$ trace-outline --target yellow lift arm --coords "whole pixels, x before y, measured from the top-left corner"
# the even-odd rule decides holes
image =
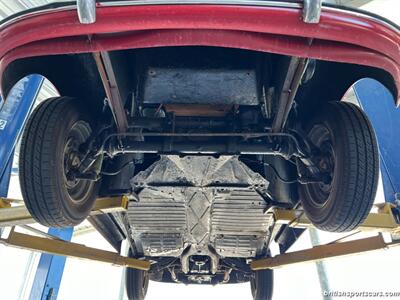
[[[6,239],[0,238],[0,243],[18,248],[45,253],[60,255],[103,262],[118,266],[129,267],[141,270],[150,270],[150,262],[121,256],[117,253],[89,247],[79,244],[56,239],[45,238],[17,232],[16,233],[13,228]]]
[[[389,247],[399,245],[397,242],[387,243],[384,240],[381,234],[380,235],[367,238],[344,242],[328,244],[317,246],[310,249],[302,250],[278,255],[274,257],[256,260],[252,261],[250,264],[251,269],[255,271],[265,269],[272,269],[289,265],[306,262],[315,262],[330,258],[344,256],[377,250],[389,248]]]
[[[20,203],[22,200],[8,199],[0,198],[0,227],[7,227],[11,226],[12,228],[7,238],[0,238],[0,243],[9,246],[39,252],[91,260],[109,263],[118,266],[129,267],[141,270],[149,270],[151,265],[149,261],[130,258],[122,256],[117,253],[98,249],[75,243],[64,241],[59,239],[47,238],[22,233],[14,231],[14,226],[30,224],[35,222],[24,205],[11,206],[11,203]],[[129,200],[127,196],[98,198],[90,214],[95,215],[104,213],[121,212],[126,210]]]
[[[356,231],[369,232],[373,231],[380,232],[378,236],[369,237],[345,242],[335,242],[323,245],[316,246],[312,248],[299,251],[282,254],[274,257],[255,260],[250,263],[251,270],[273,269],[284,266],[305,262],[317,262],[329,258],[338,257],[378,250],[400,245],[400,242],[394,242],[386,243],[383,238],[381,233],[386,232],[391,233],[394,237],[400,233],[400,226],[397,222],[392,210],[392,204],[386,203],[378,206],[378,213],[370,213],[362,225],[359,226]],[[303,211],[297,210],[274,209],[275,224],[280,225],[286,224],[291,227],[302,228],[314,228],[311,222],[306,216]]]
[[[357,228],[357,231],[366,231],[389,232],[394,234],[400,231],[400,224],[398,224],[394,215],[392,211],[393,205],[389,203],[384,203],[386,204],[377,205],[378,209],[378,213],[370,213],[362,225]],[[306,216],[303,211],[299,210],[274,209],[273,213],[275,217],[275,223],[279,225],[287,224],[292,227],[301,228],[312,228],[314,227],[310,221]]]
[[[23,201],[12,199],[0,198],[0,227],[5,227],[21,225],[25,225],[35,223],[35,221],[32,217],[27,209],[24,205],[11,206],[11,203],[20,203]],[[118,197],[111,197],[101,198],[97,199],[95,204],[91,212],[91,215],[95,215],[104,213],[108,213],[125,211],[127,207],[129,200],[127,196],[122,196]]]

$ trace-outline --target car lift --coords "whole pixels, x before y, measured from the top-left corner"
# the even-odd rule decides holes
[[[56,299],[65,262],[65,256],[93,260],[108,263],[115,265],[147,270],[151,267],[151,262],[146,260],[134,259],[122,256],[115,252],[101,250],[70,242],[73,229],[50,229],[47,234],[28,225],[35,222],[20,200],[6,198],[12,167],[12,159],[16,143],[34,103],[39,90],[43,82],[43,78],[37,75],[31,75],[19,82],[5,102],[0,103],[0,227],[11,227],[10,232],[0,230],[0,243],[8,246],[46,253],[42,255],[31,293],[30,299]],[[304,250],[278,255],[274,257],[256,260],[252,261],[250,266],[254,270],[273,268],[304,262],[318,261],[328,258],[387,248],[400,244],[396,240],[400,233],[399,215],[400,193],[400,154],[397,149],[395,134],[400,126],[399,112],[394,109],[391,95],[383,88],[374,81],[366,79],[356,83],[355,92],[360,104],[369,116],[377,134],[381,157],[381,170],[385,194],[386,203],[380,206],[378,213],[371,213],[363,225],[358,228],[359,231],[375,231],[380,232],[378,236],[349,241],[338,241]],[[283,224],[298,228],[308,228],[313,227],[302,211],[292,210],[276,209],[266,213],[273,213],[277,224]],[[92,215],[104,213],[119,212],[126,210],[129,199],[125,196],[98,199],[92,211]],[[388,232],[392,234],[394,242],[384,242],[381,232]],[[22,227],[34,234],[29,234],[17,232],[14,227]],[[388,131],[393,134],[388,138]]]
[[[149,261],[130,258],[122,256],[115,252],[105,251],[66,241],[45,233],[26,225],[34,222],[26,208],[22,204],[11,208],[12,199],[0,198],[4,208],[0,208],[0,226],[12,226],[7,238],[0,238],[0,243],[9,246],[52,254],[110,263],[114,265],[134,268],[142,270],[149,270],[151,265]],[[385,242],[381,234],[377,236],[345,242],[336,242],[300,251],[282,254],[271,258],[261,259],[252,261],[250,265],[253,270],[269,269],[297,263],[316,261],[329,258],[388,248],[400,244],[400,242]],[[383,204],[378,213],[371,213],[363,224],[356,231],[369,231],[388,232],[396,236],[400,231],[400,227],[392,210],[392,204]],[[276,225],[288,224],[290,226],[298,228],[307,228],[312,227],[311,223],[301,211],[278,209],[272,210]],[[92,211],[92,215],[103,213],[121,212],[126,210],[129,200],[127,196],[99,198]],[[21,226],[26,229],[44,237],[16,232],[14,226]]]

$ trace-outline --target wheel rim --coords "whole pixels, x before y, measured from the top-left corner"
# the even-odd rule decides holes
[[[68,175],[71,171],[78,168],[80,163],[79,146],[81,145],[90,137],[91,131],[90,125],[86,122],[82,121],[77,121],[71,128],[68,134],[65,144],[63,154],[63,164],[64,184],[70,198],[73,203],[77,204],[81,204],[86,201],[86,199],[90,193],[93,185],[93,181],[74,179],[70,179]]]
[[[321,157],[318,162],[318,166],[321,171],[329,177],[329,180],[324,182],[314,183],[307,185],[307,188],[310,195],[309,199],[312,205],[320,208],[326,205],[329,199],[329,195],[331,194],[333,184],[335,176],[335,171],[336,159],[334,147],[332,134],[326,126],[322,124],[316,124],[312,129],[309,134],[309,138],[312,143],[321,151]]]

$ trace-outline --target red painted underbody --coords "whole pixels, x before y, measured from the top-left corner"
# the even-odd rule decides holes
[[[400,33],[376,19],[330,9],[323,10],[319,24],[306,24],[301,19],[301,10],[293,8],[221,5],[140,5],[142,6],[98,7],[96,23],[88,25],[79,23],[76,10],[54,11],[24,18],[1,29],[0,34],[0,70],[2,74],[8,64],[17,59],[35,56],[58,54],[77,53],[168,46],[217,46],[252,50],[371,66],[386,70],[391,74],[400,92]],[[400,95],[396,102],[400,104]]]

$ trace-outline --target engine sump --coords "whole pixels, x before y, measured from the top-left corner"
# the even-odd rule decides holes
[[[163,156],[157,162],[131,179],[131,184],[138,193],[138,201],[130,201],[128,209],[128,217],[132,230],[132,234],[140,252],[147,256],[174,256],[207,255],[213,257],[254,257],[262,251],[270,235],[269,229],[273,224],[272,214],[268,213],[268,205],[260,194],[265,194],[269,183],[259,174],[252,171],[235,156],[222,156],[218,158],[207,156]]]

